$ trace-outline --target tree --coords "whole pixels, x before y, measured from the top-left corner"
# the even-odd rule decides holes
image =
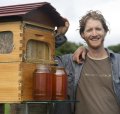
[[[61,46],[62,47],[57,48],[55,53],[56,55],[60,55],[72,53],[80,46],[83,45],[81,43],[77,44],[73,42],[68,41]]]
[[[113,45],[108,47],[108,49],[112,50],[113,52],[120,53],[120,44],[116,45]]]

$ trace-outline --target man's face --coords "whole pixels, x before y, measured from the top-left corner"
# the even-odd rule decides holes
[[[82,36],[88,45],[90,47],[88,48],[97,49],[101,47],[103,47],[104,38],[106,34],[106,33],[100,21],[99,20],[95,20],[91,18],[86,22],[86,24],[85,29],[83,33],[82,32]]]

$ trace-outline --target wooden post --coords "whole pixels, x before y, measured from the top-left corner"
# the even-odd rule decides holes
[[[4,104],[2,102],[0,105],[0,114],[4,114]]]
[[[4,114],[13,114],[11,113],[10,112],[10,104],[6,103],[8,104],[4,104]]]

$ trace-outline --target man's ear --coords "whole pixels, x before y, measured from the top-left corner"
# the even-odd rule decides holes
[[[84,40],[84,33],[81,33],[81,36]]]

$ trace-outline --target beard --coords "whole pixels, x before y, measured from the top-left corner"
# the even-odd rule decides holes
[[[89,48],[94,49],[96,49],[94,50],[101,48],[99,47],[103,47],[104,42],[104,38],[101,38],[100,41],[98,41],[95,45],[95,42],[88,39],[87,41],[86,39],[86,42]],[[94,43],[93,44],[93,42],[94,42]]]

